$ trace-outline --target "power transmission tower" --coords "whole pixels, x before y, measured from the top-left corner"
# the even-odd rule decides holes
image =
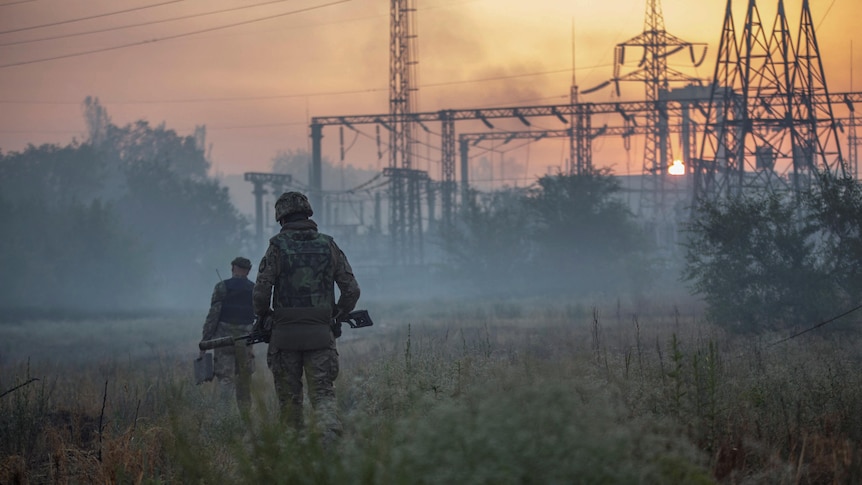
[[[659,0],[648,0],[646,4],[644,32],[631,39],[615,46],[613,78],[580,94],[587,94],[613,83],[619,97],[621,80],[641,82],[645,85],[645,102],[653,108],[645,114],[646,131],[644,145],[641,198],[639,208],[640,213],[663,222],[669,217],[670,202],[665,185],[668,177],[668,168],[673,159],[669,134],[669,117],[664,99],[672,83],[702,84],[700,79],[683,73],[668,66],[668,57],[688,49],[693,67],[699,67],[706,57],[706,44],[685,41],[667,32],[665,28],[661,6]],[[642,56],[635,70],[621,74],[625,62],[626,48],[640,48]],[[698,58],[694,50],[702,48]]]
[[[415,80],[416,66],[413,27],[413,0],[391,0],[390,33],[390,116],[392,123],[389,127],[389,169],[383,173],[390,178],[390,216],[389,227],[392,244],[392,254],[397,264],[414,263],[422,260],[422,234],[420,182],[427,177],[427,173],[414,170],[412,164],[414,141],[410,116],[415,110]]]
[[[810,188],[815,170],[826,170],[843,175],[845,170],[837,135],[836,124],[807,0],[803,0],[799,32],[795,46],[788,24],[783,0],[779,0],[776,18],[770,33],[764,29],[755,0],[749,0],[743,31],[740,38],[736,38],[730,0],[728,0],[712,88],[700,158],[695,174],[695,197],[713,197],[738,195],[748,190],[791,190],[798,193]]]
[[[706,43],[693,43],[682,40],[666,32],[661,7],[659,0],[648,0],[647,5],[643,33],[627,41],[616,46],[614,73],[615,82],[624,81],[640,81],[645,84],[646,103],[655,103],[655,109],[646,113],[647,134],[645,138],[643,167],[642,190],[640,208],[644,213],[653,215],[660,220],[665,218],[666,214],[665,180],[672,157],[668,127],[668,114],[664,103],[659,103],[661,95],[669,90],[670,82],[687,82],[700,83],[699,79],[675,70],[668,67],[668,57],[684,49],[688,49],[694,66],[699,66],[705,58]],[[644,51],[638,69],[621,76],[619,72],[623,64],[626,47],[638,47]],[[704,46],[700,59],[695,59],[694,52],[695,46]]]

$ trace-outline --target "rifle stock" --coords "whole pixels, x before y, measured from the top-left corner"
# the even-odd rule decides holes
[[[346,318],[342,319],[342,322],[348,323],[351,328],[359,328],[371,326],[374,324],[367,310],[356,310],[349,313]]]
[[[260,342],[265,342],[269,340],[270,331],[266,330],[254,331],[246,335],[235,337],[231,336],[202,341],[198,344],[201,351],[211,350],[217,348],[232,346],[237,342],[244,341],[246,345],[253,345]],[[359,328],[373,326],[373,322],[367,310],[355,310],[340,320],[348,325],[352,328]]]

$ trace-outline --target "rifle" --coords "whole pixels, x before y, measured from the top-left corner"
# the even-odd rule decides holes
[[[199,344],[199,350],[204,351],[222,347],[233,346],[237,342],[244,341],[246,345],[252,345],[262,342],[268,342],[271,330],[268,329],[264,330],[255,330],[248,334],[236,337],[231,336],[202,341]],[[346,316],[339,319],[338,323],[346,323],[352,328],[359,328],[372,326],[373,322],[367,310],[356,310],[351,312]]]

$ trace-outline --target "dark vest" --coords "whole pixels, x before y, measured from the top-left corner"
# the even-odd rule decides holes
[[[222,307],[219,320],[227,323],[234,324],[249,325],[253,323],[255,318],[252,303],[252,291],[255,284],[246,278],[240,278],[234,277],[224,281],[227,290],[227,294],[222,301]]]

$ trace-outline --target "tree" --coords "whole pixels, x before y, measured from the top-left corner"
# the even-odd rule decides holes
[[[1,307],[41,311],[60,308],[92,311],[109,309],[113,310],[137,308],[146,295],[148,258],[139,245],[124,230],[112,208],[98,200],[87,202],[72,200],[56,203],[40,198],[13,200],[0,196],[0,224],[5,228],[4,237],[0,238],[0,264],[9,276],[3,280],[0,292]]]
[[[111,162],[123,167],[142,161],[150,162],[155,161],[166,163],[177,176],[184,178],[206,179],[210,164],[205,156],[204,147],[198,146],[198,142],[194,136],[180,136],[173,130],[167,129],[163,123],[153,127],[145,120],[139,120],[123,127],[109,125],[104,143],[98,147],[105,152],[104,157]]]
[[[5,237],[0,239],[0,260],[15,277],[6,279],[10,287],[0,298],[0,304],[31,308],[52,308],[87,307],[92,310],[122,307],[149,308],[163,304],[194,306],[207,299],[217,269],[242,251],[247,223],[230,202],[226,188],[206,176],[209,165],[202,149],[203,131],[199,129],[194,137],[182,137],[162,125],[153,128],[144,120],[122,127],[114,126],[96,98],[87,98],[84,109],[92,140],[82,144],[30,146],[23,152],[0,155],[0,219]],[[156,295],[163,297],[158,303],[153,299]]]
[[[650,273],[649,248],[643,244],[641,233],[624,203],[616,197],[620,185],[606,169],[579,175],[559,175],[542,177],[535,188],[525,191],[510,189],[492,193],[484,203],[469,205],[461,225],[456,225],[452,234],[445,235],[447,249],[467,276],[477,278],[482,285],[505,285],[514,291],[531,293],[568,292],[589,293],[611,291],[640,291],[640,285]]]
[[[64,147],[48,144],[37,147],[30,144],[23,152],[12,152],[0,157],[0,191],[7,200],[17,202],[27,202],[40,201],[47,206],[53,207],[73,201],[91,201],[105,180],[104,161],[90,144],[74,143]]]
[[[818,228],[817,257],[825,272],[835,279],[841,302],[845,307],[862,301],[862,184],[857,180],[849,176],[839,177],[826,171],[817,175],[819,183],[818,189],[807,194],[805,201],[809,214],[811,224]]]
[[[188,305],[188,301],[208,291],[215,270],[241,252],[245,241],[247,222],[230,202],[227,190],[206,174],[210,166],[204,151],[205,129],[198,127],[193,136],[181,136],[163,124],[153,127],[143,119],[119,128],[113,124],[95,99],[85,108],[92,125],[107,124],[98,129],[106,134],[97,149],[109,175],[102,189],[102,197],[114,202],[128,233],[134,236],[152,257],[151,272],[159,293],[173,305]],[[184,281],[175,281],[179,274]]]
[[[500,292],[523,291],[531,284],[525,274],[530,260],[534,258],[532,235],[529,229],[532,216],[526,203],[524,190],[505,189],[488,194],[480,200],[476,192],[462,213],[462,217],[450,231],[442,235],[444,248],[453,260],[458,279],[472,279],[487,292]]]
[[[199,293],[199,289],[209,285],[217,268],[221,267],[240,252],[248,235],[245,230],[247,222],[232,204],[227,189],[211,178],[201,180],[184,178],[175,173],[168,163],[156,161],[138,161],[127,167],[127,193],[118,203],[118,209],[129,224],[129,229],[154,257],[151,269],[159,286],[163,288],[162,295],[175,297],[173,303],[180,304]],[[178,274],[184,281],[178,284]]]
[[[771,193],[700,202],[696,215],[689,225],[684,278],[691,283],[694,291],[705,297],[708,317],[716,323],[732,330],[745,333],[775,330],[818,321],[835,308],[836,283],[821,263],[830,257],[817,258],[817,238],[820,228],[814,219],[805,216],[808,208],[795,199]]]
[[[527,201],[535,216],[537,228],[534,236],[543,257],[539,263],[544,266],[544,272],[562,284],[582,291],[627,289],[636,291],[649,274],[651,265],[647,255],[651,249],[625,203],[617,196],[621,186],[608,169],[598,169],[575,175],[549,175],[538,179],[538,187],[532,190]]]
[[[105,143],[108,131],[111,126],[111,120],[107,113],[106,108],[102,106],[98,98],[87,96],[84,101],[82,107],[84,115],[84,119],[88,130],[88,142],[96,147],[100,147]]]

